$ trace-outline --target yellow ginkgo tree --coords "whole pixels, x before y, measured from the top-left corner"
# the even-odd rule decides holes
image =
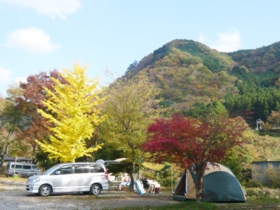
[[[55,85],[54,90],[45,89],[47,97],[42,103],[47,107],[47,111],[38,108],[38,112],[52,124],[52,126],[47,128],[53,133],[49,136],[49,141],[39,142],[41,141],[36,141],[40,146],[44,152],[48,153],[50,159],[56,159],[62,162],[74,162],[79,157],[86,156],[90,156],[91,153],[101,148],[101,145],[96,145],[95,147],[87,148],[86,141],[90,139],[94,133],[96,127],[102,122],[104,117],[100,115],[100,105],[103,99],[99,97],[101,91],[98,87],[99,82],[98,78],[92,79],[88,79],[85,75],[86,67],[82,67],[78,64],[73,64],[73,71],[65,69],[61,72],[61,76],[66,82],[62,84],[59,80],[53,78]]]

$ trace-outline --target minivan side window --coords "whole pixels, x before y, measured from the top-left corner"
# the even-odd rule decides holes
[[[99,164],[95,164],[93,165],[92,165],[90,169],[90,173],[93,173],[104,172],[104,168],[100,165]]]
[[[16,165],[12,164],[11,167],[11,168],[22,169],[22,165]]]
[[[16,165],[16,167],[14,168],[18,169],[22,169],[22,165]]]
[[[72,171],[72,166],[63,166],[61,167],[52,173],[53,174],[57,173],[56,172],[56,171],[60,171],[60,174],[72,174],[73,170]]]
[[[74,173],[89,173],[90,169],[89,171],[89,166],[87,165],[77,165],[76,164]]]
[[[38,170],[40,169],[36,166],[32,166],[32,169],[37,170]]]
[[[30,170],[31,168],[31,166],[29,165],[23,165],[23,169],[26,169]]]

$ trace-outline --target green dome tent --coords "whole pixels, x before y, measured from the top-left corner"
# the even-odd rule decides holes
[[[201,192],[202,196],[201,200],[207,202],[246,202],[246,198],[244,190],[235,176],[230,169],[218,163],[212,164],[209,163],[205,172],[202,180],[203,184]],[[185,170],[178,183],[173,194],[173,200],[183,200],[196,199],[196,189],[194,183],[196,179],[196,175],[194,169],[195,165],[191,165],[193,166],[189,169]]]

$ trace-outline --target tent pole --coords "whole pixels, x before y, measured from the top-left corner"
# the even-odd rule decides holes
[[[172,164],[170,168],[171,168],[171,191],[172,189],[171,193],[173,193],[173,171]]]
[[[140,181],[140,177],[141,179],[142,177],[140,169],[141,170],[140,168],[140,164],[138,164],[138,178]]]

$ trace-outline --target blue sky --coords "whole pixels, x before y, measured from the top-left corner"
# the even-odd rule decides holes
[[[168,42],[177,39],[188,39],[198,41],[220,51],[228,52],[243,49],[254,49],[280,41],[280,27],[277,22],[280,18],[280,1],[276,0],[265,1],[261,0],[195,0],[116,0],[0,0],[0,94],[5,97],[7,88],[16,81],[23,80],[28,76],[50,71],[55,69],[60,70],[64,68],[72,69],[72,64],[78,62],[83,66],[88,66],[87,75],[90,79],[100,75],[103,85],[112,81],[105,76],[106,69],[116,76],[122,76],[131,63],[142,58]]]

